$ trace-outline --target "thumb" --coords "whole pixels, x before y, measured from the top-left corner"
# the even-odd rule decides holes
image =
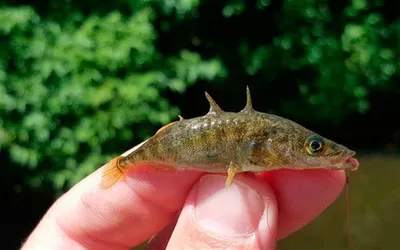
[[[258,181],[254,178],[243,176],[236,177],[229,188],[225,189],[225,183],[226,177],[221,175],[205,175],[198,182],[191,191],[187,198],[183,209],[168,244],[167,249],[185,249],[189,247],[195,249],[275,249],[277,224],[277,203],[273,192],[267,183]]]

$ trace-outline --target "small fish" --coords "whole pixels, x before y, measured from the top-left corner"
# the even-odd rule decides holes
[[[223,111],[208,93],[204,93],[210,104],[209,112],[205,115],[191,119],[184,119],[179,115],[179,121],[175,121],[166,125],[160,129],[150,138],[126,154],[113,159],[107,164],[100,184],[103,189],[109,188],[123,178],[128,169],[150,164],[163,171],[176,170],[194,170],[215,173],[227,173],[226,188],[230,186],[235,174],[243,172],[262,172],[278,169],[313,169],[356,170],[359,165],[358,161],[354,158],[355,152],[316,133],[288,119],[274,115],[260,112],[253,109],[250,91],[247,86],[247,103],[244,109],[236,113]]]

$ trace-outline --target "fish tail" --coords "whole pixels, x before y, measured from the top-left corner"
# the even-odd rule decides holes
[[[109,162],[107,164],[102,175],[102,177],[100,187],[103,189],[107,189],[109,188],[119,181],[123,179],[127,169],[122,167],[121,168],[120,161],[123,157],[119,156],[113,159]]]

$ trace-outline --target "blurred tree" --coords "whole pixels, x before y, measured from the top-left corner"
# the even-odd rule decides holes
[[[51,182],[57,192],[70,187],[114,155],[120,153],[122,146],[132,139],[139,141],[152,133],[156,125],[164,124],[177,117],[178,109],[169,105],[165,97],[165,90],[183,92],[187,86],[199,79],[211,80],[225,72],[219,60],[202,60],[199,54],[183,49],[172,55],[166,56],[159,53],[155,46],[157,34],[152,23],[155,15],[154,10],[144,1],[132,1],[143,3],[126,15],[115,9],[103,14],[96,14],[96,10],[89,14],[76,9],[65,15],[54,12],[48,15],[38,15],[42,10],[26,6],[0,7],[0,149],[8,152],[12,161],[19,166],[26,168],[25,179],[31,187],[39,187]],[[70,6],[63,1],[64,6],[58,6],[66,10],[73,10],[74,1]],[[187,11],[188,6],[181,4],[180,11]],[[168,11],[170,7],[164,3],[164,8]]]
[[[242,0],[212,1],[201,1],[196,19],[177,25],[162,37],[172,47],[180,48],[184,41],[191,42],[193,47],[204,55],[212,55],[222,59],[228,71],[227,85],[219,86],[229,92],[243,92],[243,88],[231,90],[234,83],[254,85],[256,96],[253,100],[262,99],[265,107],[258,107],[280,113],[302,121],[337,123],[343,122],[350,114],[366,114],[370,109],[370,98],[373,91],[399,91],[395,80],[398,76],[398,68],[397,61],[399,50],[396,44],[400,26],[399,20],[385,14],[391,8],[389,3],[379,0],[370,1],[356,0],[350,2],[303,0],[294,1]],[[188,33],[189,39],[181,39],[176,43],[177,33]]]

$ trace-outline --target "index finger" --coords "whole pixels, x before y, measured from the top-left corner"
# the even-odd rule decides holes
[[[112,188],[104,190],[99,187],[103,166],[75,186],[58,200],[52,206],[34,231],[29,237],[22,249],[29,249],[37,247],[45,247],[67,247],[97,249],[125,249],[142,243],[158,232],[174,219],[177,213],[181,208],[190,189],[201,176],[200,172],[185,171],[181,172],[159,172],[151,166],[142,167],[127,173],[125,180],[115,184]]]

